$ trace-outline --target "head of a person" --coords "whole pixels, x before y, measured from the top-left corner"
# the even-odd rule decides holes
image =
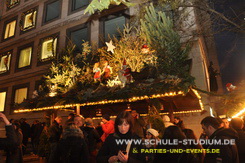
[[[124,111],[120,113],[119,113],[115,120],[114,129],[115,127],[115,133],[125,134],[129,133],[127,132],[133,133],[133,118],[130,112]]]
[[[78,126],[73,123],[69,123],[65,128],[63,132],[62,139],[66,139],[70,137],[77,137],[84,138],[83,132],[82,132]]]
[[[76,115],[74,118],[74,124],[79,127],[83,126],[83,117],[79,115]]]
[[[138,114],[136,110],[132,110],[131,113],[132,117],[135,118]]]
[[[227,118],[222,118],[223,126],[225,128],[229,128],[229,122]]]
[[[216,118],[209,116],[207,117],[205,117],[201,122],[202,128],[205,134],[209,137],[220,127],[220,124]]]
[[[166,128],[164,132],[163,139],[167,139],[174,140],[172,139],[182,140],[186,138],[184,134],[178,126],[170,126]]]
[[[38,124],[39,122],[39,120],[35,120],[34,119],[33,124]]]
[[[90,118],[86,118],[85,121],[85,125],[88,126],[93,126],[93,120]]]
[[[70,113],[67,118],[70,119],[72,119],[73,120],[75,116],[75,114],[74,113]]]
[[[177,124],[181,122],[182,120],[178,117],[174,117],[174,124]]]
[[[224,128],[224,124],[221,118],[217,117],[216,118],[216,119],[220,125],[219,128]]]
[[[187,139],[192,139],[196,140],[197,139],[195,135],[193,130],[189,129],[184,129],[182,130],[185,135]]]
[[[102,122],[104,123],[108,123],[106,122],[110,121],[110,115],[106,114],[105,113],[102,117]]]
[[[170,119],[168,115],[163,115],[163,119],[162,117],[163,121],[164,122],[170,122]]]
[[[62,117],[61,116],[57,116],[55,119],[55,120],[58,124],[62,124]]]
[[[18,120],[13,120],[13,123],[12,124],[14,125],[15,129],[20,129],[21,127],[20,121]]]
[[[158,138],[159,134],[157,130],[151,128],[147,130],[146,133],[146,138],[149,139],[154,139]]]
[[[244,126],[244,121],[240,118],[233,118],[232,120],[231,118],[230,125],[233,129],[238,130],[242,129]]]

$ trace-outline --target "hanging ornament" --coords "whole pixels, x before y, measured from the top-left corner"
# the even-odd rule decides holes
[[[146,44],[144,44],[141,49],[141,52],[144,54],[149,53],[150,49],[149,48]]]
[[[107,51],[111,51],[114,55],[114,49],[117,48],[113,45],[112,44],[112,40],[109,41],[111,42],[106,42],[107,47],[108,47]]]
[[[128,109],[124,110],[129,112],[132,111],[131,108],[130,104],[127,104],[127,108]]]
[[[96,115],[97,117],[102,116],[101,109],[96,109]]]
[[[235,87],[232,83],[227,83],[226,86],[227,90],[230,92],[234,91],[236,89],[236,85]]]

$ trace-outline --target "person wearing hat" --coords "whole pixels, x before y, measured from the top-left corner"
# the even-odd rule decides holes
[[[175,125],[171,122],[170,123],[170,119],[168,115],[164,115],[163,118],[162,117],[165,127],[166,128],[170,126],[171,126]]]
[[[106,141],[104,140],[110,135],[108,134],[114,133],[114,121],[110,120],[110,116],[107,114],[106,114],[102,116],[102,119],[101,124],[103,132],[104,132],[102,136],[101,137],[102,142]]]
[[[158,137],[159,135],[158,131],[154,129],[151,128],[146,131],[145,147],[148,148],[155,149],[157,146],[156,141],[160,140],[159,139]],[[145,161],[148,162],[152,162],[154,160],[155,154],[153,153],[147,153],[145,156]],[[151,144],[154,143],[156,144]]]
[[[158,131],[154,129],[151,128],[147,130],[146,133],[146,139],[148,140],[155,139],[155,141],[159,140],[159,136],[158,138],[159,134]],[[151,147],[152,144],[148,144],[147,148],[148,147]],[[156,144],[153,146],[156,147]]]

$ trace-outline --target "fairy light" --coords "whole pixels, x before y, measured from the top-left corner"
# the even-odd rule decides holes
[[[232,118],[236,118],[240,116],[244,113],[245,113],[245,108],[243,108],[243,109],[233,116],[232,117]]]
[[[135,102],[141,100],[154,99],[156,98],[167,97],[171,96],[172,97],[180,95],[184,95],[184,92],[180,91],[176,92],[170,92],[163,94],[155,94],[148,96],[147,95],[141,96],[133,97],[126,99],[107,100],[105,100],[94,102],[88,102],[80,104],[73,104],[59,105],[47,107],[38,108],[30,109],[23,109],[15,110],[14,113],[19,113],[28,112],[39,111],[55,109],[64,109],[68,108],[75,107],[78,105],[82,107],[85,106],[103,105],[108,104],[120,103],[127,102]],[[201,101],[199,97],[201,97],[200,96],[196,90],[196,93],[195,93],[199,99],[199,103],[201,107],[201,110],[203,110],[203,106]],[[194,91],[193,88],[192,90]]]

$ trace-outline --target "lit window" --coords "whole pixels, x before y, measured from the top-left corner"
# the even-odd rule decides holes
[[[36,9],[32,9],[22,14],[21,23],[22,21],[21,26],[21,30],[24,31],[34,28],[36,24],[36,16],[37,12]]]
[[[47,4],[46,9],[45,22],[47,22],[57,18],[60,16],[60,1],[57,1]]]
[[[19,103],[23,102],[24,99],[27,99],[27,88],[19,88],[21,89],[16,89],[15,92],[15,97],[14,101],[15,103]]]
[[[84,43],[84,41],[88,41],[88,28],[80,28],[82,29],[75,30],[71,32],[71,36],[70,36],[73,43],[76,45],[76,49],[81,51],[82,49],[82,43]]]
[[[41,58],[40,56],[41,61],[46,61],[44,60],[49,59],[55,56],[56,52],[57,42],[57,38],[53,38],[51,37],[46,39],[42,42],[41,49]]]
[[[7,24],[6,23],[4,38],[5,39],[9,38],[14,36],[15,34],[16,20],[12,21]]]
[[[19,68],[25,67],[30,65],[31,60],[32,48],[33,47],[27,47],[29,48],[22,49],[20,52],[19,62],[18,67]]]
[[[0,73],[3,73],[8,71],[10,66],[10,63],[11,55],[8,51],[8,53],[4,55],[0,55]]]
[[[6,92],[0,92],[0,112],[4,111],[6,98]]]
[[[19,0],[6,0],[7,7],[8,9],[12,8],[18,4],[19,4]]]
[[[89,0],[72,0],[72,11],[76,10],[83,7],[88,5],[89,4]]]
[[[109,34],[111,38],[115,37],[119,39],[121,37],[119,31],[118,33],[118,29],[121,30],[123,30],[124,26],[126,22],[126,18],[123,16],[119,16],[121,17],[118,17],[111,19],[105,21],[104,24],[104,35],[105,41],[109,41],[108,34]]]

